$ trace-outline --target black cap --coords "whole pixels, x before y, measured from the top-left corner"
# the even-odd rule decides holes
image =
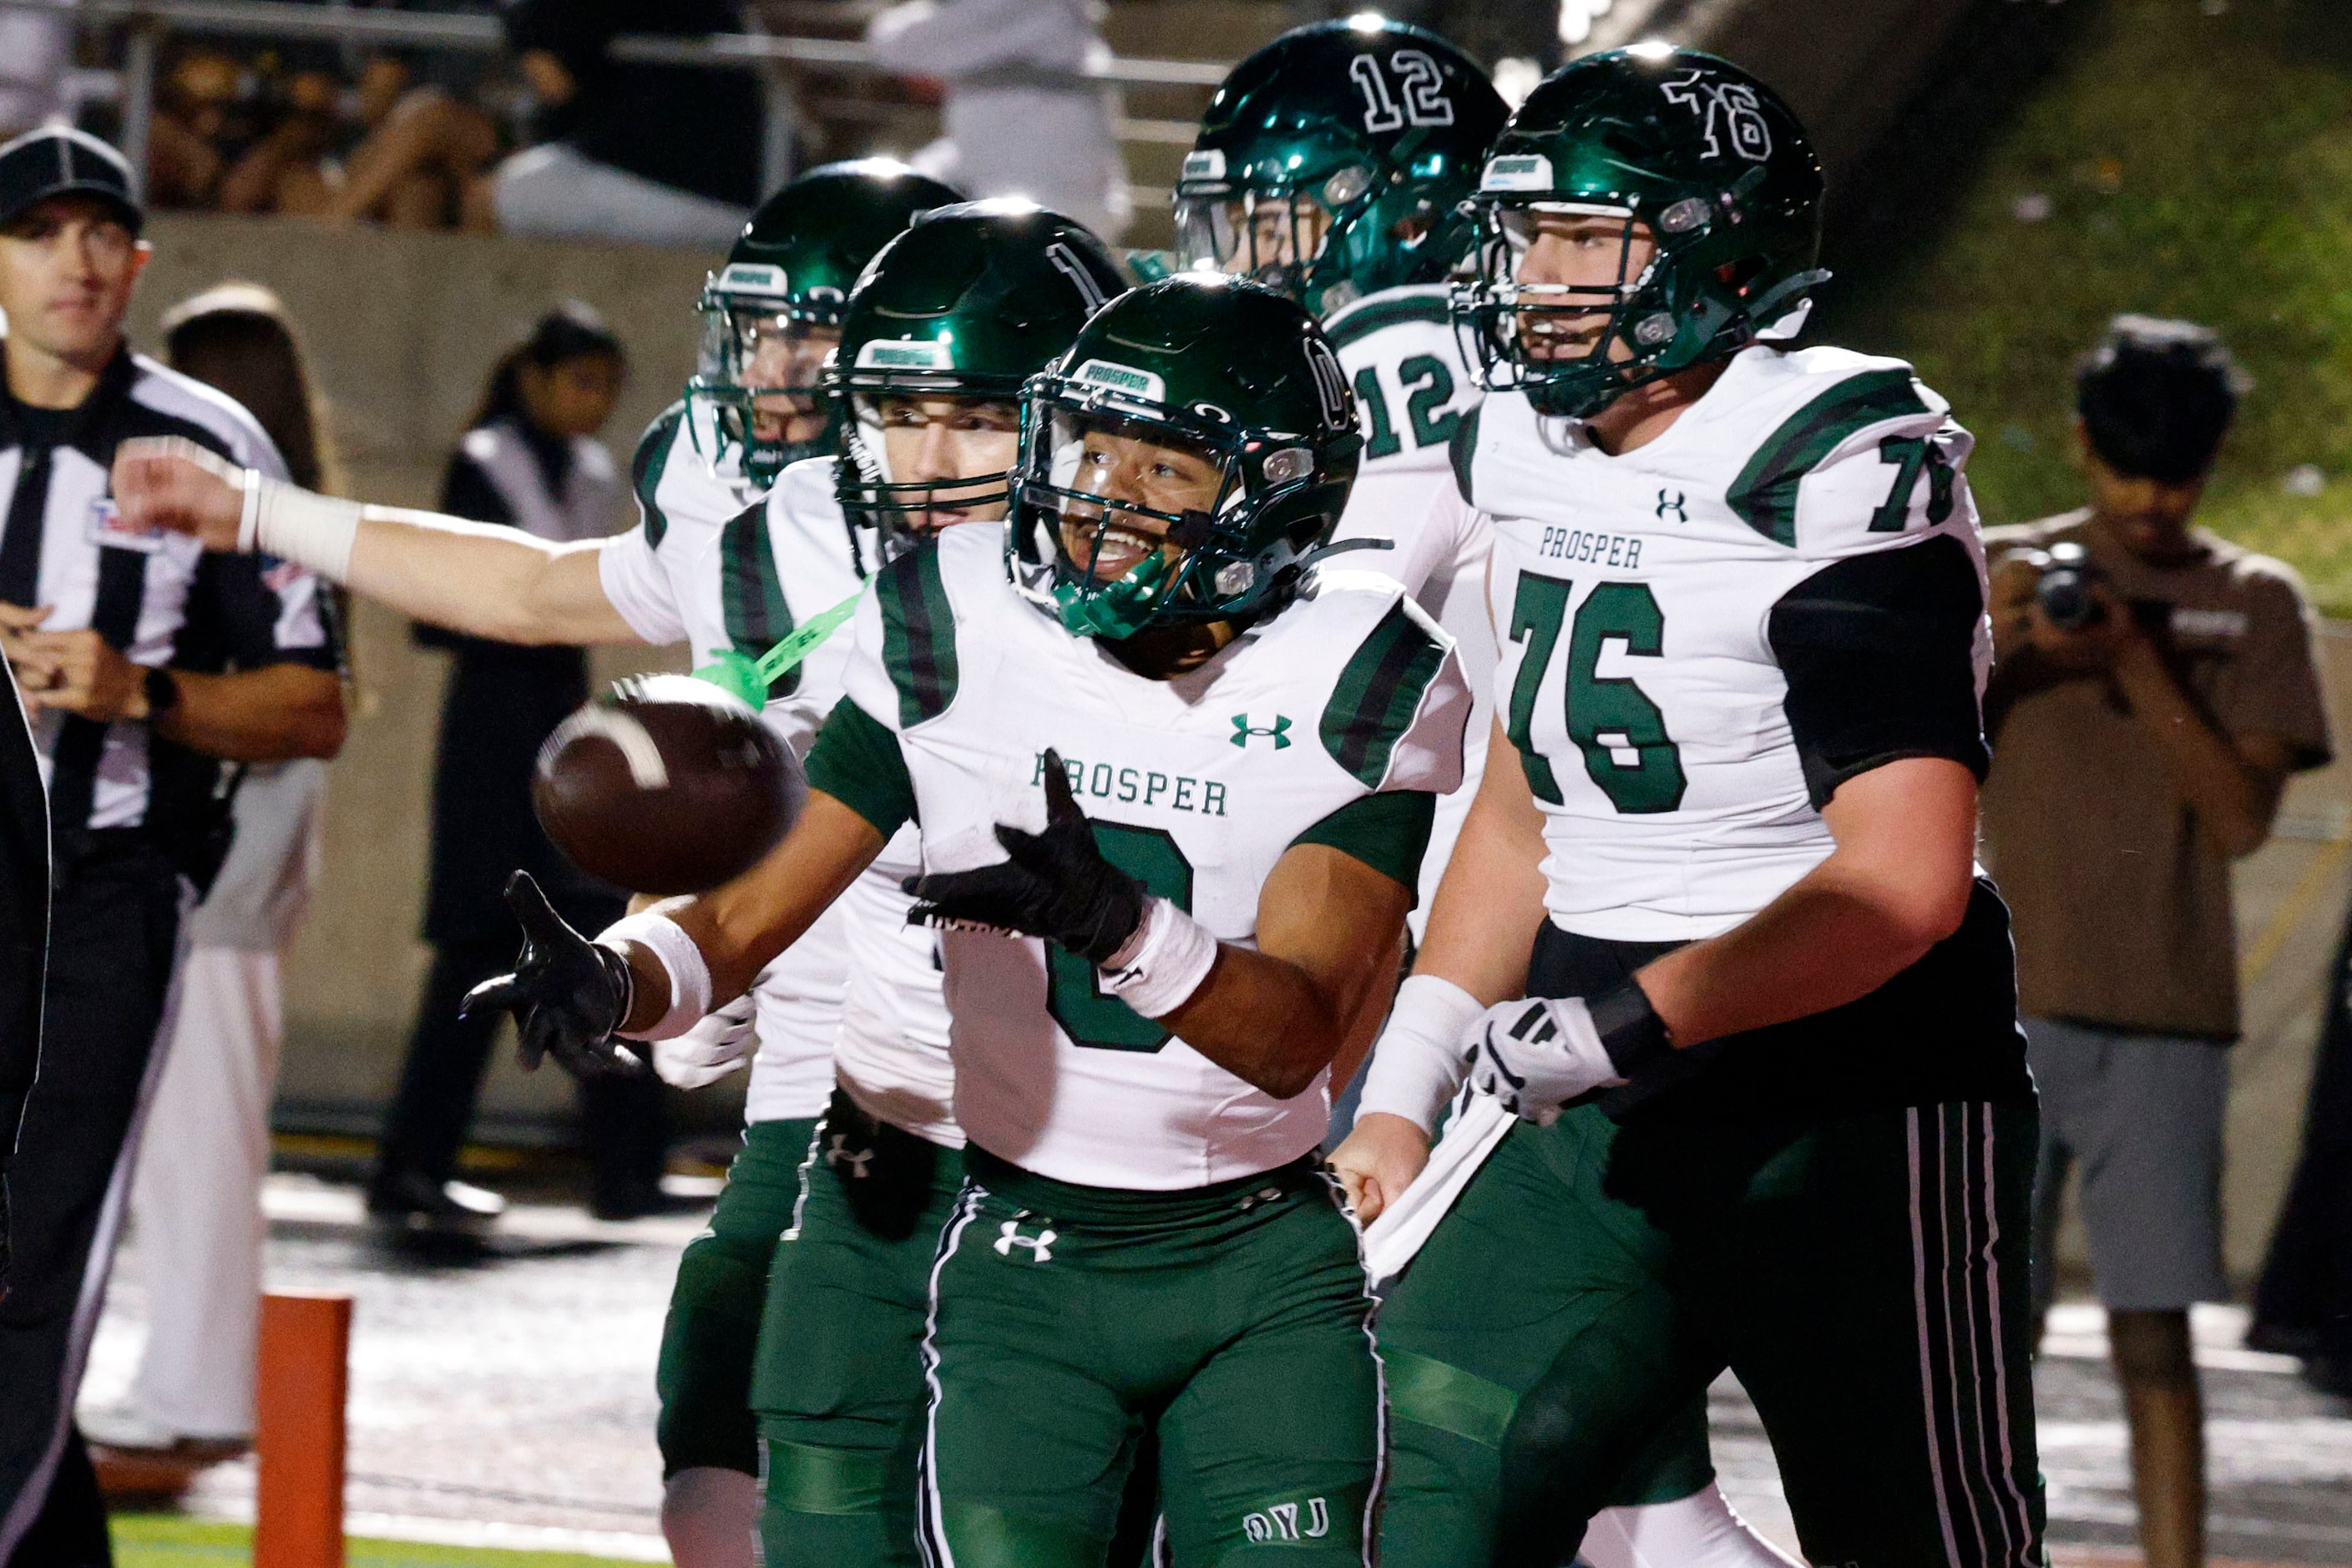
[[[64,125],[48,125],[26,132],[0,146],[0,225],[10,223],[40,201],[61,195],[85,195],[110,205],[134,236],[143,225],[143,213],[135,195],[129,164],[116,149],[87,132]]]

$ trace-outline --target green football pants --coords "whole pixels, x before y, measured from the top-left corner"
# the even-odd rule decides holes
[[[915,1508],[917,1464],[926,1395],[919,1352],[928,1310],[929,1271],[963,1177],[957,1154],[868,1116],[837,1090],[802,1171],[802,1200],[776,1251],[751,1396],[767,1458],[761,1531],[766,1568],[909,1568],[919,1562]]]
[[[1256,1563],[1360,1568],[1369,1559],[1366,1528],[1379,1491],[1383,1405],[1357,1237],[1327,1180],[1307,1161],[1237,1183],[1175,1194],[1118,1192],[1047,1181],[975,1150],[967,1152],[971,1179],[940,1242],[925,1356],[934,1389],[924,1458],[923,1528],[940,1568],[1101,1568],[1110,1552],[1121,1496],[1145,1431],[1157,1432],[1162,1540],[1176,1568]]]
[[[1640,1121],[1622,1129],[1592,1106],[1569,1110],[1550,1128],[1514,1127],[1383,1303],[1380,1328],[1392,1406],[1392,1468],[1381,1546],[1385,1568],[1556,1568],[1667,1427],[1727,1365],[1741,1379],[1769,1435],[1807,1558],[1843,1568],[2029,1568],[2042,1562],[2043,1514],[2031,1399],[2027,1251],[2036,1116],[2032,1107],[1961,1103],[1866,1112],[1799,1128]]]
[[[724,1468],[756,1476],[760,1469],[757,1433],[749,1397],[772,1260],[798,1193],[797,1173],[815,1123],[813,1119],[782,1119],[750,1124],[707,1229],[688,1246],[681,1257],[665,1325],[656,1378],[661,1406],[656,1433],[666,1478],[690,1468]]]

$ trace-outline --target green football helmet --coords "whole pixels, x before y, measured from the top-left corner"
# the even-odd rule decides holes
[[[1287,603],[1343,510],[1362,447],[1351,391],[1317,321],[1297,302],[1241,279],[1195,270],[1133,289],[1096,314],[1055,365],[1031,380],[1024,405],[1020,478],[1007,531],[1007,568],[1021,591],[1052,611],[1073,634],[1118,640],[1157,625],[1251,619]]]
[[[1181,252],[1190,267],[1234,270],[1292,297],[1323,318],[1366,294],[1404,285],[1442,281],[1469,252],[1472,228],[1457,209],[1475,184],[1481,157],[1506,120],[1506,107],[1479,67],[1448,42],[1423,29],[1369,16],[1295,28],[1236,65],[1213,98],[1176,187],[1175,214]]]
[[[824,164],[790,182],[759,207],[730,250],[722,271],[709,276],[698,306],[705,325],[688,396],[714,403],[722,438],[741,449],[744,473],[764,489],[787,463],[832,450],[838,437],[833,430],[804,443],[760,440],[753,410],[754,396],[784,395],[806,407],[820,407],[815,371],[831,331],[838,328],[848,292],[868,260],[920,211],[964,200],[961,193],[889,159],[870,159]]]
[[[938,207],[920,216],[877,255],[851,292],[838,347],[822,380],[843,433],[836,491],[847,515],[879,529],[886,554],[896,554],[917,539],[916,517],[937,507],[995,507],[1008,501],[1012,468],[982,477],[940,480],[894,474],[884,425],[911,400],[946,397],[1003,403],[1016,420],[1024,384],[1069,346],[1089,317],[1128,287],[1113,258],[1097,238],[1076,221],[1017,197]]]
[[[1802,322],[1810,290],[1830,276],[1817,268],[1823,174],[1801,124],[1769,86],[1735,66],[1703,52],[1644,44],[1578,59],[1545,79],[1518,108],[1490,153],[1470,205],[1477,224],[1477,279],[1454,291],[1452,312],[1489,391],[1523,390],[1540,413],[1587,418],[1632,388],[1708,360],[1726,358],[1760,338],[1791,337]],[[1598,287],[1521,281],[1522,266],[1545,218],[1607,217],[1622,223],[1614,280]],[[1637,272],[1633,264],[1637,226],[1655,243],[1655,255]]]

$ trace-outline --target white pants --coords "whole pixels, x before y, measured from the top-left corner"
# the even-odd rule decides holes
[[[510,235],[541,237],[599,238],[723,250],[732,245],[749,218],[749,212],[591,160],[566,143],[550,142],[514,154],[500,163],[492,175],[494,206],[502,231]]]
[[[200,946],[190,949],[182,977],[179,1007],[145,1126],[131,1196],[139,1257],[150,1300],[150,1332],[131,1389],[131,1404],[140,1415],[180,1436],[247,1438],[252,1432],[258,1311],[266,1229],[259,1194],[269,1159],[268,1116],[283,1035],[279,963],[277,953]]]

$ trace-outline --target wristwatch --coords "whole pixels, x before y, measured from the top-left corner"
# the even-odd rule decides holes
[[[147,720],[152,723],[175,707],[180,698],[180,690],[175,678],[167,667],[148,667],[143,677],[143,692],[147,709]]]

